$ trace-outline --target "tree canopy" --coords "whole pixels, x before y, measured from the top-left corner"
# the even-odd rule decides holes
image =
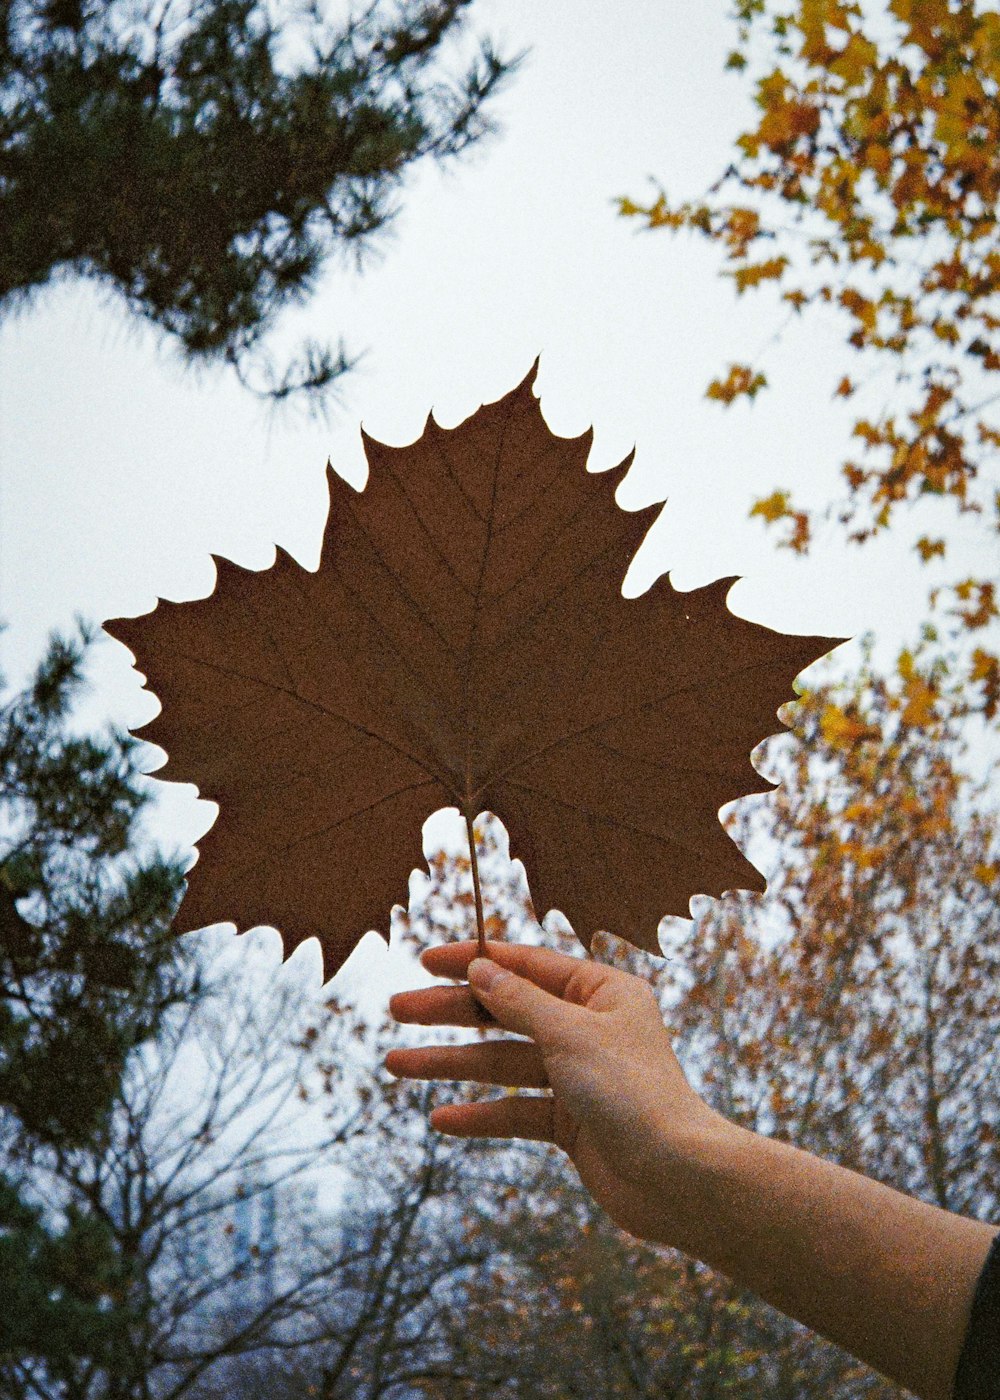
[[[361,253],[393,214],[403,177],[414,162],[455,157],[489,131],[487,105],[511,67],[485,40],[471,54],[459,35],[470,0],[408,0],[399,6],[378,0],[337,23],[320,3],[299,7],[241,0],[0,0],[0,312],[18,304],[57,275],[74,274],[111,289],[136,313],[164,331],[192,362],[226,362],[259,391],[280,399],[299,389],[319,396],[352,363],[348,351],[310,343],[279,372],[263,346],[281,311],[309,297],[335,248]]]
[[[826,307],[840,319],[846,354],[830,392],[859,405],[852,430],[858,449],[842,466],[843,494],[826,510],[860,544],[888,528],[904,507],[935,497],[981,522],[986,547],[1000,528],[1000,318],[997,313],[1000,267],[1000,14],[975,0],[893,0],[883,7],[837,0],[799,0],[792,6],[765,0],[738,0],[738,41],[727,66],[753,78],[757,118],[737,139],[732,162],[703,198],[674,205],[663,190],[652,202],[622,198],[620,211],[654,229],[688,229],[718,245],[738,295],[772,286],[791,316],[808,316]],[[973,704],[992,718],[1000,706],[998,659],[984,631],[1000,616],[995,574],[961,573],[947,591],[949,626],[974,634],[966,673]],[[782,487],[753,505],[753,513],[786,528],[782,543],[806,552],[823,513],[804,508]],[[756,396],[769,385],[763,366],[734,363],[707,388],[708,396],[725,404]],[[924,562],[947,555],[948,537],[937,527],[915,543]]]

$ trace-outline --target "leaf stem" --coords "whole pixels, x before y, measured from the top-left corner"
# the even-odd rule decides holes
[[[467,811],[465,817],[470,855],[470,862],[472,873],[475,903],[478,947],[478,956],[487,957],[482,897],[475,837],[472,818]]]

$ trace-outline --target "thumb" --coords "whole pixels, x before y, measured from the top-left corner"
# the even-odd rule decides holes
[[[544,1048],[560,1033],[570,1029],[580,1008],[571,1005],[487,958],[476,958],[469,964],[468,977],[470,988],[477,999],[502,1028],[531,1038]]]

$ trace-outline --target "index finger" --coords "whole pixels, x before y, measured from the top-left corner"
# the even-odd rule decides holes
[[[493,941],[486,943],[487,956],[499,965],[530,981],[543,990],[563,999],[572,983],[572,1000],[585,1003],[596,990],[616,975],[614,970],[591,960],[559,953],[551,949],[530,945]],[[470,940],[439,945],[428,949],[421,955],[421,964],[433,975],[459,979],[466,976],[469,963],[480,954],[477,941]]]
[[[495,1024],[492,1018],[478,1002],[468,987],[447,987],[438,985],[393,994],[389,1002],[389,1013],[399,1022],[424,1025],[447,1025],[481,1028]]]

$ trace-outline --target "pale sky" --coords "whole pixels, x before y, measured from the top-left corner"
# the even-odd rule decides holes
[[[325,461],[359,486],[365,475],[359,428],[398,445],[419,436],[429,408],[448,427],[514,386],[540,353],[538,388],[549,427],[565,435],[595,427],[592,469],[606,468],[636,446],[636,460],[618,499],[625,505],[669,500],[629,581],[634,592],[665,570],[682,589],[725,575],[743,575],[730,602],[744,616],[789,631],[851,636],[873,628],[886,657],[915,636],[933,574],[918,565],[906,539],[857,552],[833,535],[804,562],[781,550],[748,509],[754,497],[788,485],[805,501],[826,499],[846,447],[851,406],[830,398],[845,363],[836,324],[809,319],[790,326],[771,291],[737,300],[713,249],[617,218],[614,196],[653,194],[652,176],[676,199],[698,194],[718,175],[750,110],[743,80],[722,70],[733,37],[723,4],[693,5],[686,0],[638,0],[627,6],[580,4],[578,0],[486,0],[474,8],[474,22],[514,50],[531,51],[496,108],[503,130],[467,160],[411,178],[394,229],[363,272],[333,266],[316,298],[286,326],[288,345],[304,332],[368,352],[325,424],[291,411],[273,419],[224,372],[193,376],[170,348],[89,286],[55,286],[0,330],[0,608],[4,669],[15,682],[25,674],[50,631],[80,614],[93,620],[148,611],[157,599],[202,597],[213,587],[212,551],[257,569],[269,566],[275,541],[314,568],[326,512]],[[139,725],[157,711],[120,644],[100,647],[87,714]],[[156,783],[162,800],[156,831],[171,845],[188,850],[214,811],[186,788]],[[705,385],[733,360],[754,361],[762,350],[773,391],[726,410],[704,399]],[[395,974],[380,939],[364,943],[369,976],[385,987]]]

